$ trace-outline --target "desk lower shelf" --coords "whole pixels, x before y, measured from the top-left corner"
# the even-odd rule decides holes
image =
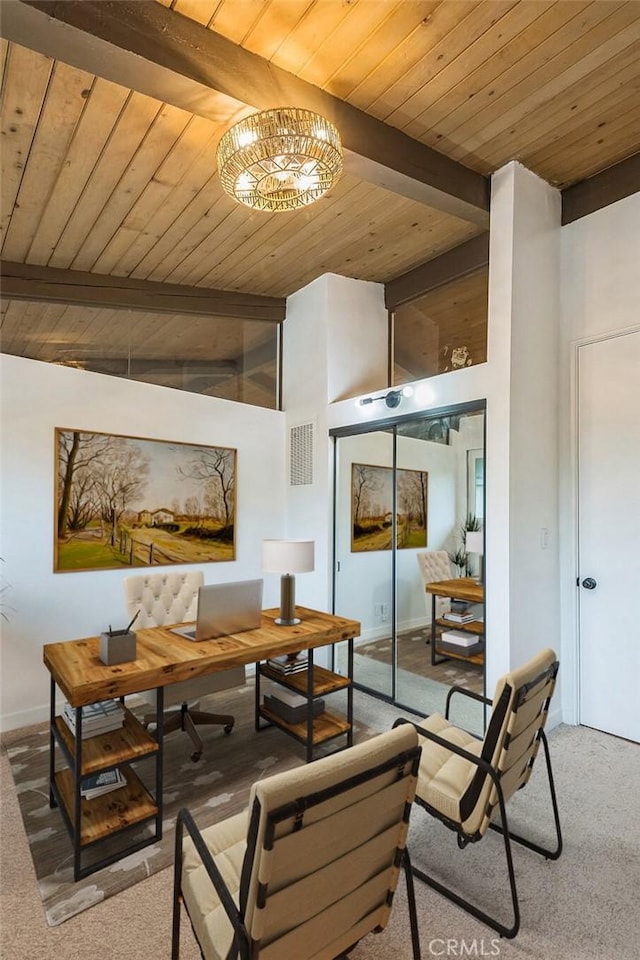
[[[158,751],[159,747],[158,742],[140,723],[129,710],[125,708],[125,718],[123,727],[82,740],[82,776],[93,774],[123,762],[142,758]],[[69,757],[75,756],[75,737],[61,716],[56,716],[54,734],[65,748]]]
[[[313,665],[313,697],[321,697],[327,695],[337,690],[344,689],[350,686],[351,680],[347,677],[335,673],[325,668]],[[306,697],[308,689],[308,674],[307,670],[288,675],[284,675],[271,668],[266,664],[261,664],[259,669],[263,676]]]
[[[316,746],[327,741],[350,731],[351,725],[346,718],[335,715],[325,710],[324,712],[313,719],[312,745]],[[308,744],[308,735],[307,722],[289,723],[263,705],[260,708],[260,716],[277,726],[303,744]]]
[[[308,668],[297,673],[283,675],[265,662],[257,664],[256,671],[255,704],[255,726],[257,731],[261,729],[260,720],[264,720],[280,729],[305,746],[307,762],[313,761],[314,748],[336,738],[346,735],[346,747],[353,744],[353,688],[352,684],[353,640],[349,638],[349,676],[343,676],[323,667],[315,665],[310,650]],[[261,677],[300,695],[310,702],[339,691],[345,691],[347,696],[346,715],[339,715],[326,710],[312,718],[310,726],[308,717],[296,723],[290,723],[274,712],[262,701],[260,689]],[[308,712],[313,709],[308,702]]]
[[[436,654],[445,658],[458,660],[483,666],[485,660],[484,651],[470,655],[460,654],[448,648],[446,650],[441,648],[436,640],[434,649]]]
[[[127,780],[127,784],[116,790],[91,799],[81,798],[81,814],[80,845],[84,847],[103,839],[118,831],[153,818],[157,815],[158,808],[152,797],[133,770],[127,767],[121,767],[122,772]],[[72,771],[68,768],[63,768],[55,774],[55,783],[56,791],[64,809],[68,823],[72,823],[74,804],[74,783]]]

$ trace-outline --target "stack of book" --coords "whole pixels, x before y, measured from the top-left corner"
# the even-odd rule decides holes
[[[307,670],[308,664],[308,656],[306,652],[300,652],[295,654],[283,655],[267,659],[267,664],[270,669],[283,676],[290,675]]]
[[[98,796],[118,789],[127,783],[126,779],[119,769],[113,769],[83,778],[81,784],[81,796],[86,799],[93,799]]]
[[[476,635],[460,631],[452,630],[442,632],[438,645],[443,651],[456,653],[461,656],[471,656],[484,650],[484,641],[479,639]]]
[[[308,701],[306,697],[296,693],[278,688],[269,694],[265,694],[264,701],[264,706],[279,717],[289,723],[293,724],[305,721],[308,715]],[[324,700],[315,698],[312,702],[312,714],[314,718],[325,711]]]
[[[118,700],[107,700],[82,707],[82,740],[96,735],[115,730],[123,726],[125,714],[123,705]],[[76,727],[76,721],[75,708],[65,702],[62,714],[64,720],[75,737]]]
[[[460,600],[453,599],[451,602],[450,610],[443,615],[443,619],[451,622],[460,623],[465,623],[472,622],[477,618],[473,611],[472,606],[469,602]]]

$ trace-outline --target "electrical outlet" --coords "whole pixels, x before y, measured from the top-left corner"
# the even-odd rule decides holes
[[[375,604],[374,605],[374,617],[379,618],[383,617],[382,616],[382,604],[378,603],[377,603]]]
[[[387,622],[389,618],[389,604],[384,602],[381,606],[381,618],[382,622]]]

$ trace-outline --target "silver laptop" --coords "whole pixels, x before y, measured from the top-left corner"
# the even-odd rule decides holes
[[[173,628],[172,632],[189,640],[200,641],[221,637],[261,627],[263,579],[251,580],[201,586],[198,593],[196,626],[189,624],[179,628]]]

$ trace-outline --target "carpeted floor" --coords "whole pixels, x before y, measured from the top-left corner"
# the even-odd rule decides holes
[[[244,809],[251,783],[276,770],[283,770],[305,762],[304,747],[274,728],[265,727],[257,736],[254,729],[254,691],[252,683],[242,688],[218,694],[211,709],[236,716],[234,731],[228,737],[216,726],[199,727],[206,753],[198,764],[190,761],[191,743],[185,734],[172,734],[165,739],[163,833],[162,839],[75,883],[73,879],[73,859],[71,842],[59,811],[49,807],[48,792],[49,735],[47,723],[33,728],[26,734],[6,738],[6,747],[47,921],[54,926],[167,867],[173,859],[173,827],[179,807],[188,806],[201,828]],[[139,776],[153,789],[154,766],[153,760],[135,765]],[[94,860],[102,858],[122,840],[118,838],[95,846]],[[354,726],[354,741],[372,734],[359,724]],[[153,830],[145,825],[135,836],[151,835]],[[82,862],[91,863],[89,855]],[[204,698],[201,707],[208,708]]]
[[[565,843],[561,859],[552,863],[517,845],[513,853],[523,921],[516,940],[502,941],[489,929],[418,881],[416,890],[423,959],[461,957],[493,957],[499,960],[637,960],[640,937],[638,894],[640,887],[640,746],[582,727],[560,726],[549,733]],[[0,926],[0,956],[9,960],[137,960],[170,956],[172,870],[164,869],[56,927],[47,927],[7,757],[0,758],[2,780],[0,832],[2,875]],[[454,836],[417,807],[412,811],[409,840],[413,861],[497,908],[508,901],[500,837],[492,832],[480,844],[458,851]],[[349,960],[411,960],[404,883],[399,883],[389,926],[381,935],[368,937],[354,949]],[[549,813],[544,765],[537,765],[529,786],[510,802],[512,826],[543,838],[549,836]],[[361,729],[388,730],[399,711],[356,691],[355,712]],[[180,960],[198,960],[200,954],[185,920]],[[212,800],[221,790],[221,783],[210,792]],[[251,735],[262,744],[267,734]]]

